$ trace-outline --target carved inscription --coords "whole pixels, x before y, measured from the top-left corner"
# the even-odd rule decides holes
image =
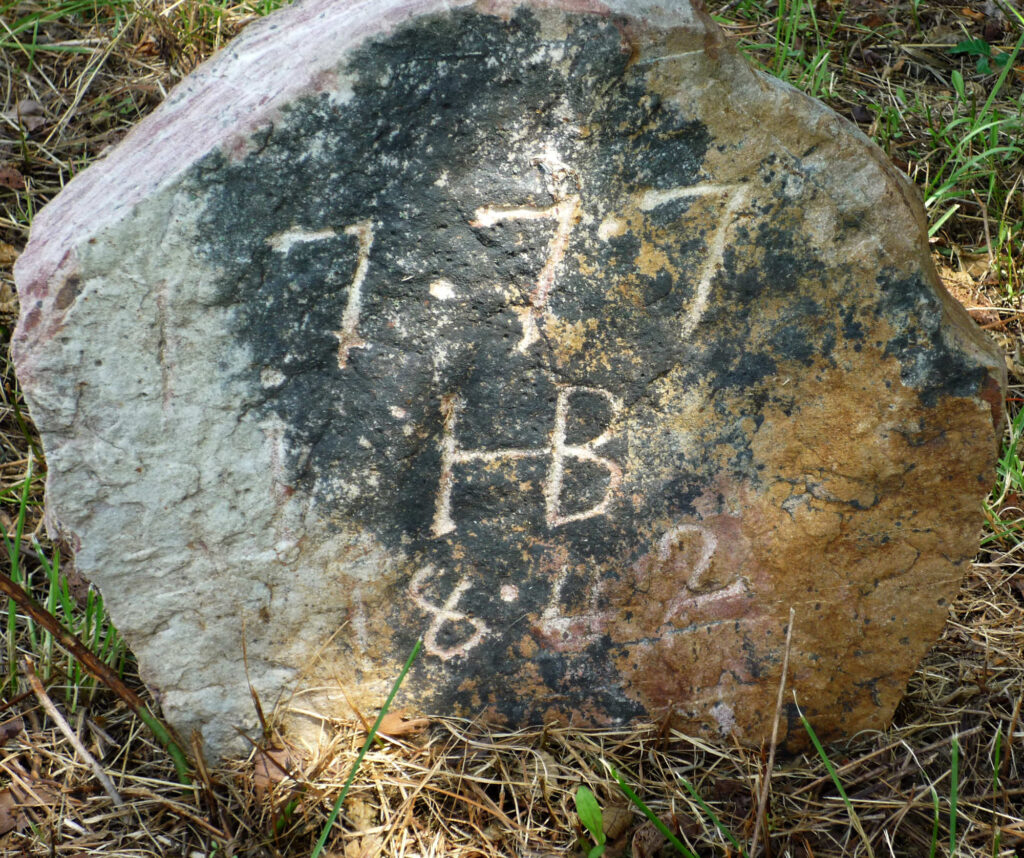
[[[668,602],[662,622],[667,623],[691,610],[698,609],[710,602],[743,595],[745,589],[742,581],[737,579],[726,585],[716,582],[708,575],[718,542],[714,532],[698,525],[684,524],[672,528],[663,535],[658,544],[657,555],[659,572],[673,563],[673,554],[690,540],[695,539],[699,546],[697,559],[691,569],[685,588],[681,588],[678,594]]]
[[[339,368],[344,369],[347,365],[349,350],[356,348],[366,348],[367,344],[359,335],[358,328],[362,297],[362,287],[367,273],[373,240],[373,223],[369,220],[363,220],[347,226],[343,231],[345,235],[356,237],[357,243],[357,263],[349,289],[340,329],[331,333],[339,340],[337,359]],[[293,246],[300,243],[325,240],[337,237],[335,229],[308,230],[299,226],[271,236],[267,241],[273,251],[287,255]]]
[[[345,309],[343,313],[341,328],[333,334],[339,339],[338,354],[338,366],[343,369],[347,366],[348,354],[352,348],[367,348],[367,343],[361,338],[358,332],[359,315],[361,310],[362,286],[365,279],[369,263],[369,256],[373,241],[373,229],[371,221],[365,220],[349,226],[345,230],[345,234],[356,237],[358,244],[358,263],[349,290]]]
[[[614,436],[616,420],[623,402],[606,389],[577,385],[559,387],[548,444],[540,447],[462,448],[458,439],[459,418],[467,403],[454,393],[442,398],[443,431],[439,442],[441,458],[431,533],[437,539],[457,530],[451,499],[463,466],[484,463],[511,464],[522,459],[547,460],[543,481],[544,520],[549,529],[608,514],[621,487],[624,475],[620,464],[600,451]],[[483,230],[508,221],[551,221],[552,227],[542,266],[528,294],[526,307],[517,309],[523,331],[515,352],[524,353],[540,339],[540,326],[549,313],[548,304],[567,253],[572,232],[584,217],[580,195],[549,181],[553,204],[547,207],[481,206],[469,225]],[[741,579],[721,584],[708,575],[718,543],[713,532],[696,524],[682,524],[665,532],[654,550],[655,564],[643,574],[679,574],[679,563],[687,563],[686,585],[664,606],[662,635],[686,634],[693,631],[685,616],[713,602],[742,596],[746,590]],[[460,579],[438,605],[427,593],[441,582],[443,573],[428,563],[417,570],[409,582],[409,598],[431,618],[423,639],[425,651],[444,661],[466,656],[492,633],[486,622],[457,608],[472,584],[468,578]],[[747,198],[746,186],[709,184],[643,191],[635,204],[641,212],[650,212],[681,199],[709,196],[725,197],[725,203],[709,241],[692,302],[681,322],[681,336],[690,336],[706,311],[713,279],[721,267],[730,228]],[[585,609],[569,614],[564,603],[570,567],[564,566],[552,582],[549,597],[533,629],[553,648],[578,651],[596,643],[615,626],[616,613],[601,607],[602,580],[593,581],[584,592]],[[346,369],[351,350],[368,347],[359,330],[364,287],[374,241],[374,223],[363,219],[344,228],[343,234],[356,240],[357,256],[337,337],[337,367]],[[563,501],[567,462],[595,464],[608,475],[603,497],[583,510],[565,512]],[[580,393],[602,397],[612,413],[602,432],[581,443],[567,443],[573,397]],[[309,230],[295,227],[267,239],[273,251],[287,255],[297,243],[337,238],[336,229]],[[446,301],[454,296],[454,286],[442,278],[430,283],[430,297]],[[500,598],[507,603],[519,601],[519,588],[508,583],[501,588]],[[552,176],[576,176],[563,165]]]
[[[707,576],[718,544],[714,531],[696,524],[683,524],[670,529],[659,541],[654,553],[657,562],[645,572],[637,583],[642,587],[649,576],[662,574],[674,561],[674,553],[682,548],[696,549],[697,557],[686,583],[665,608],[658,637],[672,637],[688,634],[726,621],[713,619],[697,624],[688,623],[689,616],[716,603],[743,597],[747,592],[743,580],[736,578],[728,583],[710,582]],[[588,585],[584,595],[586,609],[573,615],[566,612],[565,586],[569,577],[569,568],[564,565],[552,582],[549,597],[533,629],[547,644],[558,651],[579,651],[596,643],[615,626],[618,615],[616,610],[600,607],[604,582],[598,578]],[[491,630],[485,622],[457,609],[458,604],[471,585],[467,579],[459,580],[440,606],[426,599],[424,590],[440,576],[432,566],[428,565],[421,568],[410,581],[409,592],[413,602],[432,617],[424,639],[424,650],[443,660],[466,656],[485,639]],[[465,631],[458,643],[442,644],[439,637],[447,624],[472,626],[472,633]],[[500,600],[511,603],[519,599],[519,589],[507,584],[500,588]]]
[[[555,283],[557,273],[568,249],[571,232],[583,217],[580,195],[552,190],[555,203],[545,208],[488,206],[478,208],[470,225],[476,228],[488,228],[506,220],[554,220],[554,230],[548,244],[545,261],[529,294],[527,307],[518,309],[522,326],[522,336],[515,349],[522,354],[539,339],[538,321],[548,312],[547,304]],[[706,310],[713,278],[721,267],[729,228],[747,197],[747,186],[708,183],[667,189],[652,189],[641,193],[638,207],[642,211],[651,211],[680,199],[721,194],[726,197],[726,203],[708,247],[708,255],[702,267],[693,302],[682,321],[681,334],[686,337],[693,332]],[[357,239],[357,264],[349,288],[340,328],[332,333],[338,340],[338,367],[344,369],[347,365],[349,352],[353,349],[369,347],[358,331],[362,300],[362,288],[367,274],[373,241],[373,221],[364,219],[348,226],[342,232]],[[334,228],[312,230],[296,227],[270,237],[267,241],[275,252],[287,254],[294,244],[337,237]],[[431,284],[430,291],[435,298],[450,298],[454,292],[448,281],[438,280]]]
[[[714,531],[696,524],[683,524],[671,529],[659,540],[655,554],[657,562],[638,577],[637,585],[642,589],[651,575],[662,575],[674,562],[674,552],[695,540],[698,555],[686,583],[666,605],[657,636],[667,638],[694,633],[699,629],[717,625],[726,620],[712,619],[695,625],[689,622],[690,616],[717,603],[743,597],[747,591],[744,581],[737,577],[727,583],[710,581],[707,576],[718,544]],[[570,571],[564,566],[553,583],[549,600],[534,628],[553,649],[577,651],[600,640],[616,623],[617,611],[600,608],[601,595],[604,583],[601,579],[595,579],[586,592],[587,610],[568,616],[563,607],[563,592]]]
[[[711,195],[722,195],[726,197],[726,203],[708,247],[708,254],[702,267],[693,302],[687,311],[681,326],[681,336],[686,337],[692,334],[706,311],[713,279],[721,266],[724,255],[728,230],[734,218],[747,198],[747,187],[743,185],[720,185],[711,183],[665,189],[649,190],[641,195],[639,207],[643,211],[650,211],[680,199]]]
[[[622,406],[621,401],[610,392],[597,388],[578,386],[567,386],[560,389],[556,403],[555,418],[549,445],[541,448],[507,448],[492,450],[473,449],[465,450],[459,447],[456,433],[462,401],[454,396],[446,396],[442,402],[444,429],[441,441],[441,468],[432,531],[436,538],[456,530],[456,523],[452,518],[451,498],[456,476],[456,466],[469,463],[513,461],[519,459],[550,458],[544,482],[545,522],[551,528],[607,513],[622,480],[622,468],[615,462],[596,451],[609,441],[613,432],[611,425],[597,436],[583,444],[566,444],[566,423],[572,396],[577,393],[588,393],[604,397],[612,409],[612,422]],[[608,472],[608,483],[603,499],[587,509],[569,514],[562,513],[562,494],[566,458],[589,462],[602,466]]]
[[[570,233],[582,216],[581,203],[578,193],[560,199],[548,208],[507,208],[487,206],[477,209],[475,218],[469,225],[479,228],[491,227],[504,220],[525,220],[554,219],[556,228],[549,242],[545,262],[529,296],[529,306],[521,310],[522,337],[516,348],[520,352],[524,352],[539,339],[537,322],[546,310],[548,298],[554,286],[557,269],[564,257],[569,244]]]
[[[553,584],[550,598],[536,626],[537,631],[546,639],[548,643],[557,649],[566,641],[571,641],[574,648],[582,648],[598,641],[604,633],[605,627],[613,618],[610,612],[599,610],[597,606],[599,601],[602,582],[598,580],[594,582],[588,595],[589,610],[584,613],[567,617],[562,606],[563,592],[568,575],[568,567],[563,567]]]
[[[489,632],[489,628],[483,621],[456,610],[457,603],[471,584],[465,580],[460,581],[452,591],[440,607],[426,600],[422,590],[434,576],[434,567],[427,565],[419,570],[410,581],[409,590],[412,601],[433,617],[423,639],[425,650],[445,661],[457,656],[464,656],[481,642]],[[439,642],[438,637],[446,624],[457,624],[463,622],[470,624],[475,632],[461,643],[445,647]]]
[[[663,535],[658,544],[657,555],[659,562],[663,566],[671,561],[673,552],[694,534],[700,542],[699,556],[687,581],[687,588],[696,593],[706,589],[703,578],[710,566],[711,560],[717,547],[717,538],[711,530],[692,524],[684,524],[672,528]]]

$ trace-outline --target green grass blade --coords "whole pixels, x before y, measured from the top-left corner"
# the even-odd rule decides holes
[[[958,738],[955,734],[952,740],[951,755],[950,813],[949,822],[950,831],[949,840],[950,856],[956,855],[956,840],[958,813],[959,769],[959,761],[960,751]]]
[[[419,639],[414,646],[368,734],[367,738],[355,761],[341,792],[338,797],[311,854],[310,858],[319,858],[328,837],[361,764],[370,747],[373,743],[380,725],[421,648],[423,639]]]
[[[701,808],[702,812],[709,818],[715,827],[739,852],[743,858],[747,858],[747,852],[728,828],[723,824],[710,806],[706,804],[695,788],[686,778],[679,776],[679,780],[698,804]]]
[[[935,858],[936,853],[938,846],[940,819],[941,814],[939,796],[933,785],[930,788],[933,801],[933,829],[929,854],[929,858]]]
[[[631,788],[612,766],[606,762],[602,761],[625,795],[648,819],[663,836],[667,838],[679,854],[687,858],[697,858],[668,828]]]
[[[10,559],[12,581],[21,586],[27,586],[26,578],[22,573],[20,562],[20,551],[27,513],[27,509],[32,477],[34,458],[29,456],[20,498],[14,537],[9,539],[5,530],[2,534],[4,546]],[[17,608],[12,599],[8,604],[7,619],[7,652],[8,674],[6,682],[12,693],[16,693],[17,677]],[[34,630],[29,620],[28,629],[31,638]]]
[[[28,462],[21,495],[13,544],[10,550],[12,573],[16,570],[21,577],[20,562],[20,551],[25,525],[29,494],[33,475],[33,459],[30,455]],[[26,583],[15,578],[18,583]]]
[[[9,686],[12,695],[16,694],[16,672],[15,668],[16,662],[17,612],[14,600],[9,600],[7,609],[6,624],[7,676],[3,682]],[[20,583],[20,572],[16,567],[13,547],[6,533],[6,529],[0,530],[6,552],[11,560],[11,578],[16,583]]]
[[[591,790],[582,784],[577,790],[574,797],[577,813],[581,822],[591,836],[597,846],[604,842],[603,815],[599,803]]]
[[[91,649],[98,654],[98,649],[101,647],[103,619],[102,602],[98,600],[97,605],[96,613],[93,619],[91,643]]]
[[[9,686],[12,696],[16,695],[17,689],[16,661],[17,657],[16,646],[16,635],[17,613],[15,603],[11,599],[8,606],[6,629],[7,658],[8,672],[4,683]]]
[[[145,705],[135,709],[139,717],[149,728],[157,740],[167,751],[173,761],[180,783],[185,786],[191,786],[192,782],[189,773],[189,766],[187,758],[183,750],[173,738],[162,722],[151,713]]]
[[[1024,33],[1022,33],[1010,54],[1007,62],[1003,65],[1002,70],[987,99],[982,109],[982,115],[987,115],[991,108],[991,106],[1000,91],[1001,91],[1007,77],[1014,63],[1024,44]]]
[[[835,769],[816,734],[809,722],[801,712],[800,717],[804,727],[812,741],[817,753],[825,766],[842,800],[850,813],[854,813],[851,801],[848,797]]]
[[[844,789],[833,765],[811,725],[798,706],[800,719],[812,742],[820,759],[824,764],[850,816],[851,822],[864,842],[869,858],[874,858],[872,846],[852,803]]]
[[[948,219],[958,211],[960,207],[959,203],[952,206],[941,215],[928,230],[928,235],[930,239],[932,237],[938,232]]]

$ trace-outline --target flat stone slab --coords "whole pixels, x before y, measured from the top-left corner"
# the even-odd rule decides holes
[[[928,254],[923,211],[913,187],[864,136],[824,106],[749,68],[700,9],[685,2],[365,2],[310,0],[254,25],[174,91],[163,106],[39,214],[16,273],[22,304],[14,358],[48,455],[48,524],[74,547],[80,571],[96,583],[171,721],[184,733],[199,727],[214,755],[240,748],[235,727],[254,727],[249,681],[268,710],[278,701],[294,729],[322,724],[379,706],[418,637],[425,643],[398,704],[514,725],[555,721],[594,726],[670,716],[678,726],[757,742],[770,733],[791,607],[796,611],[788,681],[823,738],[886,724],[916,663],[937,635],[977,546],[980,504],[991,482],[1004,385],[1001,356],[939,284]],[[781,728],[802,732],[791,704]]]

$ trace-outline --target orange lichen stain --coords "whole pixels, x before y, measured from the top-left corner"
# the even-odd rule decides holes
[[[470,694],[470,705],[475,708],[481,707],[484,703],[480,696],[479,689],[479,681],[474,675],[468,675],[457,685],[457,690],[460,696]]]
[[[609,291],[624,303],[628,304],[631,310],[643,308],[644,304],[644,289],[635,276],[630,275],[619,279]]]
[[[566,365],[585,350],[587,342],[588,333],[593,333],[597,328],[597,320],[593,318],[582,319],[574,322],[563,320],[548,314],[544,321],[545,337],[554,349],[556,359],[561,367]]]
[[[532,659],[537,653],[539,648],[533,638],[525,634],[518,642],[518,652],[523,658]]]
[[[673,270],[673,264],[669,255],[659,246],[649,241],[642,241],[638,252],[634,260],[634,267],[640,273],[649,277],[654,277],[664,270]]]
[[[573,255],[574,262],[580,274],[585,277],[592,277],[600,273],[600,268],[594,261],[589,254],[578,253]]]

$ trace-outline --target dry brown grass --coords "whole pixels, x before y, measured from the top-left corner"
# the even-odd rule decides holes
[[[854,820],[818,756],[779,759],[769,772],[767,750],[714,745],[658,728],[585,732],[548,727],[501,734],[455,719],[434,719],[425,731],[379,741],[367,756],[327,847],[343,856],[533,856],[581,854],[573,794],[580,783],[589,784],[604,808],[611,854],[672,855],[608,776],[605,762],[623,772],[651,808],[700,855],[736,855],[677,778],[689,779],[739,841],[750,847],[765,778],[771,782],[759,853],[777,856],[949,856],[953,736],[960,738],[956,856],[1024,855],[1024,584],[1021,525],[1024,520],[1024,484],[1010,473],[993,494],[985,544],[954,606],[945,633],[914,675],[891,730],[859,736],[828,751],[856,814]],[[5,686],[0,718],[0,853],[14,856],[308,855],[365,737],[358,720],[338,725],[317,748],[294,748],[272,739],[249,759],[197,770],[193,788],[179,786],[170,760],[136,716],[111,692],[82,693],[76,707],[66,702],[72,680],[56,663],[44,680],[49,695],[84,746],[109,774],[123,806],[101,788],[92,770],[43,709],[21,670],[17,694]],[[171,86],[258,13],[260,3],[203,0],[79,2],[79,14],[57,14],[77,0],[0,1],[0,329],[8,339],[18,311],[10,266],[26,240],[31,214],[161,100]],[[990,3],[821,1],[814,6],[819,27],[798,31],[783,71],[825,69],[819,88],[836,109],[854,118],[922,185],[943,168],[957,139],[957,101],[950,98],[953,69],[962,70],[968,91],[983,101],[994,79],[947,49],[967,35],[1010,46],[1020,34],[1019,22]],[[1008,157],[955,189],[948,203],[960,206],[933,239],[936,257],[948,285],[1005,347],[1011,371],[1010,412],[1024,403],[1024,370],[1020,369],[1022,199],[1020,163]],[[0,525],[12,534],[30,455],[43,460],[6,354],[0,361]],[[779,5],[738,0],[713,4],[731,17],[730,30],[770,66],[778,57]],[[26,529],[49,551],[41,521],[42,488],[32,483]],[[1022,69],[1012,74],[996,107],[1019,116]],[[22,616],[17,617],[17,657],[36,655]],[[12,36],[10,32],[35,11],[55,18]],[[24,560],[40,596],[45,580],[32,554]]]

